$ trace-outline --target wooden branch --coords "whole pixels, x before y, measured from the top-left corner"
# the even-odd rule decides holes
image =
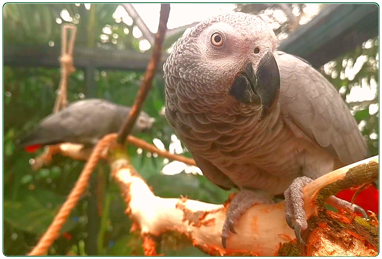
[[[150,144],[143,140],[136,137],[130,135],[127,139],[127,142],[137,147],[139,147],[153,153],[159,154],[157,155],[167,158],[171,160],[175,160],[189,165],[196,166],[197,166],[195,161],[193,160],[195,159],[185,157],[180,155],[170,153],[166,150],[161,150],[154,146],[155,145]]]
[[[46,254],[49,248],[60,234],[61,229],[79,200],[82,196],[87,186],[89,179],[97,164],[101,154],[103,150],[107,149],[111,145],[115,142],[116,134],[109,134],[100,140],[95,147],[90,157],[82,171],[72,190],[56,215],[53,221],[48,228],[37,244],[28,255],[42,255]]]
[[[60,153],[60,149],[58,145],[54,145],[56,146],[47,146],[44,148],[44,152],[40,155],[34,158],[34,159],[31,165],[33,170],[38,170],[44,166],[49,165],[51,161],[53,156],[59,153]]]
[[[75,160],[88,160],[92,152],[92,148],[84,148],[84,146],[80,144],[63,143],[57,145],[47,146],[43,154],[35,158],[35,160],[32,165],[33,170],[37,170],[44,166],[49,165],[54,155],[59,154],[64,156],[69,157]],[[127,139],[127,142],[135,146],[169,159],[179,161],[189,165],[196,166],[195,160],[179,155],[170,153],[166,150],[160,150],[155,146],[146,142],[146,141],[130,135]],[[104,150],[101,155],[102,160],[107,158],[107,150]]]
[[[358,102],[359,101],[353,102],[348,103],[348,106],[351,108],[353,108],[357,106],[365,107],[369,107],[372,104],[377,104],[378,102],[378,97],[376,96],[377,97],[371,100],[367,100]]]
[[[318,216],[319,208],[323,204],[330,195],[334,195],[341,190],[366,183],[370,183],[378,179],[378,170],[379,166],[378,161],[378,156],[373,156],[375,157],[360,161],[336,170],[332,173],[327,174],[317,179],[309,184],[304,188],[305,201],[305,209],[308,218],[312,216]]]
[[[165,35],[167,28],[167,23],[169,15],[170,9],[170,4],[161,4],[160,19],[159,23],[158,30],[155,36],[155,44],[154,44],[152,56],[146,70],[140,89],[137,94],[134,104],[129,114],[124,123],[121,127],[118,133],[117,142],[121,144],[124,144],[126,138],[130,133],[139,114],[148,93],[152,86],[152,81],[157,70],[160,61],[162,50],[162,45]]]
[[[128,207],[126,211],[135,223],[139,225],[142,236],[152,235],[157,236],[168,231],[175,231],[183,234],[191,240],[193,244],[205,252],[212,255],[248,255],[271,256],[284,253],[290,255],[290,251],[297,251],[301,255],[325,254],[321,249],[344,245],[329,236],[327,230],[337,234],[331,224],[340,216],[347,219],[345,215],[328,212],[318,207],[318,200],[324,198],[323,191],[328,194],[327,189],[336,186],[344,189],[357,184],[374,181],[378,178],[378,156],[337,170],[322,177],[310,183],[304,188],[305,208],[310,224],[313,220],[317,225],[314,229],[308,228],[311,234],[308,238],[308,245],[306,249],[296,244],[294,231],[286,224],[284,202],[273,204],[254,205],[241,217],[235,228],[237,233],[230,236],[227,243],[227,250],[221,247],[221,234],[222,226],[226,216],[227,205],[217,205],[181,198],[162,198],[154,195],[150,188],[130,164],[127,155],[122,155],[119,151],[118,155],[111,155],[109,160],[112,171],[112,176],[119,185],[124,196]],[[357,239],[354,235],[362,236],[361,233],[368,232],[360,224],[354,225],[359,218],[354,215],[350,215],[349,225],[358,227],[358,234],[347,229],[340,230],[338,235],[347,235],[348,248],[336,251],[332,251],[331,255],[341,255],[345,250],[347,255],[375,255],[379,252],[377,247],[370,244],[374,240],[361,237]],[[326,225],[318,224],[321,222],[318,217],[324,217]],[[357,245],[352,247],[352,243]]]

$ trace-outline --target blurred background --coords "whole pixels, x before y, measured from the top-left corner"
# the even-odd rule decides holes
[[[17,142],[43,118],[52,112],[60,79],[59,61],[61,42],[61,28],[63,24],[75,24],[78,30],[74,50],[74,65],[76,70],[70,77],[68,83],[68,102],[93,97],[106,99],[115,103],[132,106],[152,50],[154,35],[158,27],[160,4],[6,4],[3,8],[3,93],[4,123],[3,128],[4,238],[3,254],[8,255],[23,255],[30,251],[45,231],[73,186],[85,163],[56,155],[52,164],[34,172],[31,167],[35,155],[18,148]],[[275,32],[280,41],[280,49],[304,58],[327,77],[338,90],[356,119],[369,147],[370,155],[378,154],[378,125],[379,107],[378,102],[379,66],[378,6],[371,4],[354,5],[306,4],[172,4],[162,59],[162,65],[173,44],[189,27],[211,15],[233,10],[260,15]],[[124,212],[126,207],[118,187],[110,178],[108,165],[101,163],[93,174],[90,185],[62,230],[61,234],[49,251],[49,255],[143,255],[139,233],[130,233],[131,222]],[[167,197],[186,196],[190,198],[212,203],[223,203],[229,194],[215,186],[202,176],[199,169],[177,162],[172,162],[140,149],[128,147],[134,165],[158,196]],[[161,64],[143,109],[156,120],[151,131],[138,135],[143,139],[169,151],[190,157],[163,117],[164,99]],[[195,256],[205,255],[180,236],[170,233],[161,238],[159,252],[168,255]]]

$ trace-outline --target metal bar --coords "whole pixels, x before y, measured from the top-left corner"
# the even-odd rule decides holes
[[[316,68],[337,57],[353,49],[369,39],[378,36],[378,18],[379,12],[377,4],[330,4],[324,9],[314,18],[307,24],[300,27],[279,45],[279,49],[288,53],[299,56],[309,61]]]
[[[154,44],[154,36],[149,29],[138,13],[132,5],[133,4],[122,4],[122,5],[127,12],[134,21],[135,23],[142,32],[143,36],[148,40],[152,47]]]

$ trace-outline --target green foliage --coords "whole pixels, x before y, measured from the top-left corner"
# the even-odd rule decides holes
[[[360,96],[363,100],[348,102],[347,103],[359,125],[360,125],[361,131],[367,142],[370,155],[374,155],[378,154],[379,140],[379,131],[378,127],[379,117],[379,106],[378,97],[379,89],[378,85],[379,77],[378,59],[379,37],[371,39],[359,46],[353,51],[343,55],[330,62],[321,69],[328,79],[340,92],[345,101],[350,97],[355,96],[351,94],[352,88],[364,87],[363,92],[370,91],[375,87],[375,94],[370,96]],[[373,113],[372,106],[376,107],[377,111]]]
[[[55,45],[61,43],[61,25],[66,24],[75,24],[77,28],[76,46],[92,48],[99,47],[105,48],[132,49],[139,50],[138,45],[138,40],[132,36],[132,31],[135,24],[128,25],[119,20],[113,19],[113,15],[119,4],[96,4],[91,4],[89,10],[82,4],[6,4],[3,9],[3,18],[4,27],[3,36],[5,44],[9,43],[16,44],[25,44],[27,41],[29,45],[47,45],[52,43]],[[104,27],[111,29],[110,33],[103,33]],[[105,36],[107,39],[102,40],[101,35]],[[126,35],[125,30],[126,28],[130,33]]]
[[[20,138],[36,126],[39,121],[52,112],[60,77],[60,70],[56,68],[26,67],[4,67],[3,73],[4,83],[3,99],[4,103],[4,155],[3,159],[4,219],[4,255],[24,255],[37,243],[75,183],[85,163],[56,155],[50,166],[36,171],[32,171],[29,161],[37,155],[27,153],[17,145]],[[78,26],[76,45],[92,48],[138,49],[139,41],[132,36],[133,25],[127,25],[112,18],[118,4],[92,4],[89,11],[81,4],[6,4],[3,10],[4,44],[46,44],[48,49],[48,41],[61,42],[61,25],[56,22],[61,16],[61,10],[66,9],[72,18],[72,22]],[[106,169],[95,176],[96,181],[80,200],[75,210],[69,218],[61,234],[49,251],[49,255],[88,255],[94,251],[93,243],[97,244],[96,250],[101,255],[142,255],[141,240],[138,233],[130,233],[131,221],[125,214],[126,205],[121,196],[118,186],[112,182]],[[204,177],[182,173],[174,176],[160,174],[165,160],[145,151],[141,152],[129,145],[128,150],[133,164],[157,195],[165,197],[178,197],[182,195],[190,198],[213,203],[221,203],[228,197],[228,193],[218,188]],[[131,71],[114,71],[94,70],[94,84],[87,88],[85,83],[87,75],[80,67],[68,79],[68,98],[70,102],[84,98],[95,97],[107,99],[119,104],[132,105],[143,77],[142,73]],[[160,139],[168,150],[173,132],[161,112],[164,105],[164,85],[161,75],[157,75],[143,108],[151,116],[156,118],[152,130],[138,136],[151,143],[155,137]],[[378,114],[370,116],[367,107],[354,109],[356,121],[367,121],[362,133],[368,136],[373,132],[378,132],[377,121]],[[370,64],[363,67],[355,79],[338,81],[338,78],[331,79],[339,88],[344,85],[349,92],[353,82],[366,76],[370,80],[373,76],[378,82],[378,70]],[[160,249],[168,255],[199,256],[204,254],[195,248],[186,246],[174,248],[163,241]],[[351,57],[355,60],[360,54],[366,52],[369,57],[375,57],[377,49],[375,44],[370,50],[358,49],[339,60]],[[378,140],[368,139],[372,152],[376,153]],[[101,40],[101,34],[108,35],[108,40]],[[97,213],[90,213],[95,205]],[[102,233],[93,236],[90,232]],[[337,67],[338,71],[345,69]]]
[[[65,201],[66,197],[46,190],[37,189],[35,190],[27,190],[23,191],[23,195],[18,201],[8,200],[4,201],[4,208],[5,222],[9,224],[14,228],[39,235],[42,235],[52,221],[58,210],[61,204]],[[76,223],[73,219],[75,213],[72,213],[71,217],[66,223],[61,232],[63,233],[72,230]],[[29,174],[24,176],[29,176],[32,178]]]
[[[36,125],[41,119],[51,113],[55,97],[54,93],[59,81],[59,69],[29,68],[31,69],[5,67],[4,79],[5,83],[4,124],[4,152],[5,215],[5,222],[19,237],[23,234],[36,243],[38,238],[47,228],[65,197],[70,191],[85,163],[61,157],[55,157],[52,166],[33,172],[28,161],[35,156],[27,153],[17,146],[17,141]],[[163,166],[163,158],[153,156],[145,151],[138,155],[135,147],[130,146],[129,150],[133,164],[142,175],[151,184],[155,185],[155,191],[168,197],[178,197],[182,195],[211,202],[222,202],[227,194],[202,177],[194,177],[189,175],[172,177],[159,174]],[[126,205],[120,197],[120,189],[111,182],[110,187],[104,195],[111,195],[111,203],[102,250],[105,255],[113,254],[117,255],[129,254],[139,250],[127,247],[123,251],[118,249],[117,243],[122,244],[119,240],[132,239],[129,229],[131,223],[124,213]],[[142,74],[133,72],[124,72],[96,71],[96,97],[108,99],[116,103],[131,105],[137,93]],[[156,119],[152,131],[139,136],[150,143],[154,138],[160,138],[167,148],[171,142],[172,131],[165,119],[159,112],[164,105],[163,83],[158,76],[149,95],[143,109]],[[86,212],[89,201],[85,196],[79,204],[80,209],[76,218],[82,218],[82,222],[77,222],[78,226],[66,227],[66,231],[73,237],[70,242],[62,235],[49,252],[52,254],[76,253],[80,251],[80,240],[84,241],[86,252],[86,223],[91,215]],[[68,97],[70,101],[77,100],[86,95],[82,71],[77,71],[69,78]],[[11,246],[7,242],[5,254],[25,254],[30,248],[15,244]],[[171,189],[165,187],[173,183],[175,177],[179,188]],[[208,186],[202,191],[197,191],[204,186]],[[15,251],[15,245],[21,249]]]
[[[36,126],[39,121],[52,112],[60,79],[60,70],[55,68],[44,68],[4,67],[4,214],[5,218],[4,251],[5,255],[22,255],[30,251],[47,228],[76,181],[85,163],[56,155],[50,166],[33,172],[29,162],[37,154],[28,154],[17,145],[19,139]],[[137,50],[138,42],[131,34],[134,24],[130,26],[112,19],[117,4],[92,4],[90,10],[85,9],[84,5],[77,6],[73,4],[7,4],[4,9],[4,38],[5,44],[25,43],[37,45],[46,44],[50,41],[61,42],[61,25],[55,21],[62,18],[60,14],[63,9],[67,9],[78,29],[76,45],[119,49],[132,48]],[[120,194],[119,188],[107,177],[96,181],[97,186],[103,186],[106,180],[108,187],[103,187],[94,193],[86,192],[65,225],[61,235],[49,250],[50,255],[85,255],[93,253],[93,244],[98,242],[98,253],[104,255],[142,255],[141,240],[139,235],[130,233],[131,221],[124,213],[126,205]],[[144,74],[131,71],[112,71],[94,70],[94,84],[87,88],[85,71],[78,68],[68,80],[68,96],[69,102],[89,97],[104,98],[119,104],[132,105]],[[177,197],[183,195],[211,202],[221,202],[227,194],[202,178],[189,176],[176,178],[180,188],[172,190],[167,189],[175,180],[170,176],[160,175],[164,159],[145,152],[138,154],[135,147],[129,147],[130,156],[135,167],[150,184],[156,185],[155,190],[170,197]],[[170,145],[173,132],[164,117],[160,112],[164,106],[164,86],[161,75],[157,75],[143,109],[156,119],[152,130],[139,136],[149,142],[156,138],[161,139],[167,149]],[[100,35],[104,34],[103,27],[110,28],[109,36],[118,41],[107,40],[102,42]],[[90,227],[95,228],[101,236],[89,236]],[[89,214],[95,201],[99,215]],[[101,226],[94,225],[98,218],[103,218]],[[192,249],[183,253],[192,255],[196,251]],[[197,189],[207,185],[206,189],[199,193]],[[214,194],[209,200],[208,193]],[[186,191],[181,186],[188,186]],[[126,34],[126,27],[130,33]]]

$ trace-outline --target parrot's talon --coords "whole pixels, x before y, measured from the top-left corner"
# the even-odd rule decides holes
[[[232,219],[231,220],[227,214],[227,217],[224,223],[222,233],[222,244],[225,249],[226,247],[226,242],[231,232],[235,234],[237,234],[237,233],[234,228],[234,223]]]
[[[302,239],[301,234],[301,226],[300,224],[296,224],[296,226],[294,228],[295,233],[296,237],[299,242],[300,243],[305,246],[307,245],[305,241]]]
[[[236,229],[235,231],[233,222],[230,221],[229,224],[229,228],[230,232],[235,233],[233,234],[237,234]]]
[[[304,241],[301,236],[301,230],[307,229],[308,225],[304,208],[304,203],[302,189],[306,185],[313,180],[307,177],[299,177],[294,180],[290,186],[284,193],[286,205],[285,204],[286,214],[286,221],[289,226],[294,229],[296,237],[301,244],[306,245]]]
[[[224,237],[222,237],[222,244],[223,248],[227,249],[225,248],[227,248],[226,243],[226,238]]]
[[[362,214],[363,218],[368,219],[369,219],[369,217],[365,210],[361,207],[355,204],[353,204],[354,213],[355,212],[357,212]]]
[[[293,228],[293,224],[294,225],[292,220],[292,216],[287,214],[286,217],[286,221],[289,227],[292,228]]]
[[[226,247],[226,242],[228,238],[231,233],[238,234],[234,227],[236,223],[240,218],[242,214],[248,210],[252,205],[260,203],[261,204],[266,204],[273,203],[272,197],[270,195],[263,191],[258,190],[254,190],[242,189],[234,196],[229,205],[226,218],[223,226],[222,233],[222,244],[225,249]]]
[[[363,218],[368,219],[369,217],[365,210],[361,207],[348,201],[341,199],[335,196],[332,196],[328,198],[327,202],[333,206],[338,209],[344,209],[352,212],[355,213],[357,212],[361,214]]]

